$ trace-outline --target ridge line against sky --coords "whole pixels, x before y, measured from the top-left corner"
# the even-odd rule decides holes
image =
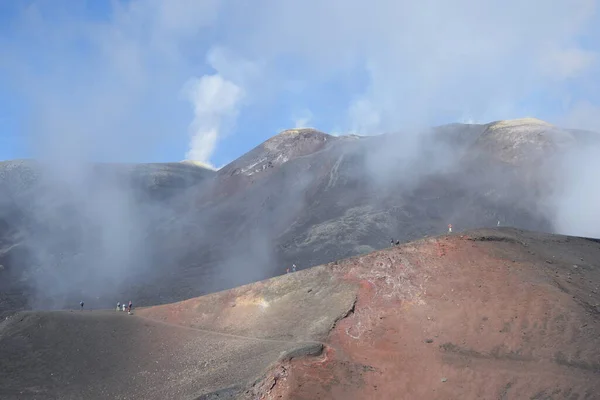
[[[0,159],[45,156],[114,161],[173,161],[189,158],[221,167],[283,129],[310,126],[326,132],[370,134],[399,129],[408,130],[451,122],[484,122],[530,115],[562,126],[600,131],[600,21],[597,0],[516,1],[429,0],[423,1],[304,0],[273,3],[265,0],[244,4],[229,0],[180,0],[80,1],[26,0],[0,3]]]

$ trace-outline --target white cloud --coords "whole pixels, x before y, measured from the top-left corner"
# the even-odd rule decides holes
[[[234,122],[238,114],[238,107],[243,97],[243,89],[231,82],[224,79],[218,74],[205,75],[198,79],[194,78],[187,83],[185,87],[186,94],[194,109],[194,119],[190,127],[191,141],[186,157],[188,159],[205,163],[209,163],[219,137],[224,126]]]
[[[555,165],[554,176],[556,183],[553,196],[550,200],[550,205],[554,211],[553,220],[556,231],[564,234],[600,238],[600,209],[597,205],[600,201],[600,190],[597,184],[597,172],[600,168],[600,146],[591,143],[584,148],[575,148],[565,154],[561,154],[562,159]]]
[[[222,46],[214,46],[209,49],[206,58],[208,64],[226,78],[235,82],[244,87],[252,87],[261,76],[263,65],[258,61],[250,61]]]
[[[313,113],[309,110],[305,109],[293,116],[293,120],[294,126],[297,129],[310,127],[309,124],[310,124],[313,117]]]
[[[63,160],[65,154],[74,159],[97,159],[129,161],[147,160],[165,140],[184,140],[188,121],[178,95],[182,85],[191,77],[204,72],[205,66],[195,60],[202,59],[210,44],[200,39],[206,29],[214,24],[219,1],[200,2],[177,0],[171,2],[134,0],[126,3],[114,1],[109,16],[89,21],[81,8],[69,2],[58,3],[33,2],[14,21],[15,29],[0,40],[0,68],[11,77],[19,96],[28,103],[27,130],[36,155]]]
[[[350,132],[357,134],[373,134],[382,133],[378,131],[381,125],[381,115],[376,105],[370,100],[366,98],[361,98],[351,103],[348,112],[349,116]]]
[[[215,150],[219,138],[233,128],[242,106],[252,101],[245,96],[246,87],[252,88],[261,74],[261,67],[259,63],[246,60],[239,56],[230,52],[227,48],[220,46],[214,46],[207,52],[206,63],[218,73],[189,80],[184,86],[184,93],[193,106],[194,118],[190,126],[190,133],[191,139],[186,157],[191,160],[199,161],[211,165],[210,160]]]
[[[558,49],[554,48],[543,53],[540,59],[540,70],[548,76],[560,80],[576,77],[590,69],[597,61],[598,56],[597,53],[579,48],[568,48]]]
[[[580,101],[571,106],[567,114],[557,120],[558,125],[570,128],[589,130],[591,131],[600,132],[600,107],[586,101]]]
[[[189,147],[197,157],[210,158],[225,127],[231,127],[237,110],[251,103],[262,113],[255,121],[275,121],[280,113],[296,109],[300,103],[314,112],[309,120],[318,120],[322,128],[365,134],[460,120],[467,114],[472,121],[484,121],[522,116],[522,102],[536,95],[543,99],[547,91],[560,100],[576,87],[584,87],[598,76],[598,47],[586,48],[578,44],[579,37],[597,34],[596,0],[521,1],[517,0],[473,0],[379,1],[376,6],[366,0],[311,0],[279,2],[256,0],[250,4],[220,0],[114,1],[109,17],[91,21],[70,2],[29,6],[10,43],[0,38],[0,66],[6,67],[33,108],[28,120],[35,121],[35,140],[47,151],[47,143],[62,143],[54,149],[113,155],[115,147],[126,157],[144,153],[157,142],[185,139],[190,117],[178,96],[181,86],[193,76],[197,90],[221,90],[212,94],[218,98],[236,99],[217,124],[215,105],[195,107],[194,128],[197,133]],[[529,104],[525,114],[543,113],[546,104],[542,100]],[[208,99],[210,94],[195,94],[195,100]],[[297,118],[302,126],[310,122]]]
[[[459,0],[450,2],[440,0],[416,1],[379,1],[376,7],[364,0],[312,0],[277,3],[258,0],[251,5],[255,12],[252,23],[238,23],[243,31],[226,44],[251,58],[258,55],[273,62],[285,58],[286,62],[303,71],[302,80],[325,90],[327,81],[342,80],[353,96],[346,98],[349,112],[333,115],[332,125],[340,124],[350,130],[387,130],[405,126],[428,125],[440,117],[456,121],[468,108],[475,120],[509,118],[520,114],[519,103],[535,93],[561,85],[565,79],[582,78],[593,66],[598,49],[586,50],[576,44],[579,37],[594,27],[596,0],[558,0],[551,3],[541,0],[524,2],[518,0],[492,1]],[[368,78],[367,85],[357,85],[361,71],[366,71]],[[311,29],[298,29],[298,21],[310,21]],[[294,81],[297,75],[287,76]]]

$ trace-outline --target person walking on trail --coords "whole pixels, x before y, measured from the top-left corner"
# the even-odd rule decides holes
[[[132,302],[130,299],[128,306],[128,312],[130,315],[132,308]]]
[[[121,311],[121,303],[119,302],[117,302],[117,306],[116,309],[117,311]]]
[[[84,306],[84,302],[82,301],[80,301],[80,309],[83,310]]]
[[[497,224],[498,228],[500,226],[500,222],[498,219]]]
[[[293,264],[292,267],[292,272],[296,272],[297,268],[295,264]]]
[[[448,227],[448,232],[451,233],[452,233],[452,224],[449,224]]]
[[[394,244],[394,239],[392,238],[390,242],[390,244],[393,248]]]
[[[290,272],[289,266],[287,269],[286,267],[286,274],[289,274]]]

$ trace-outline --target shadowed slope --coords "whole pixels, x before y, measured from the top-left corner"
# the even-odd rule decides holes
[[[322,346],[319,340],[325,338],[334,323],[351,309],[356,295],[355,285],[336,280],[325,267],[318,267],[303,274],[291,275],[172,305],[139,310],[132,316],[114,311],[85,311],[25,312],[17,314],[2,323],[0,330],[0,398],[5,399],[193,399],[231,398],[262,375],[273,362],[299,356],[320,354]]]
[[[163,399],[192,399],[203,393],[238,385],[253,379],[284,351],[294,348],[297,344],[282,342],[265,342],[239,337],[224,336],[178,327],[117,313],[77,311],[17,314],[1,334],[0,383],[0,397],[4,399],[104,399],[108,398]]]

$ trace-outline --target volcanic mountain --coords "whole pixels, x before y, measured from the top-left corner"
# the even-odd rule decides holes
[[[83,300],[88,308],[111,308],[119,301],[134,300],[135,305],[153,305],[173,302],[281,275],[294,263],[301,269],[388,247],[391,240],[404,242],[446,232],[449,223],[455,231],[500,225],[547,232],[577,233],[585,221],[576,226],[569,225],[582,188],[576,185],[579,170],[565,168],[565,160],[579,160],[579,150],[597,148],[600,141],[595,133],[562,129],[534,118],[479,124],[452,124],[417,132],[397,132],[374,136],[334,136],[312,129],[285,130],[215,172],[191,162],[160,164],[87,164],[71,162],[68,158],[47,162],[28,160],[7,161],[0,165],[0,315],[6,316],[18,310],[70,308]]]
[[[594,399],[600,390],[600,240],[537,233],[509,228],[491,228],[427,238],[177,303],[135,309],[132,316],[124,312],[91,310],[18,312],[0,324],[0,398],[5,399],[295,399]]]

